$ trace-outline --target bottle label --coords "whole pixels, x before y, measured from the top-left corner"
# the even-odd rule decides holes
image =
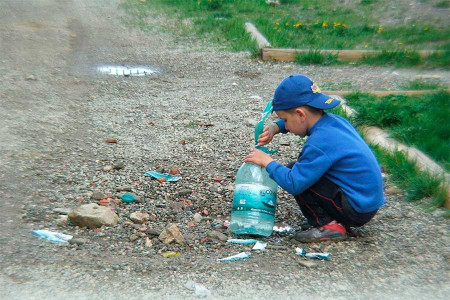
[[[237,184],[235,188],[233,199],[233,204],[232,211],[247,211],[258,212],[274,216],[275,215],[276,201],[276,191],[271,188],[267,186],[250,184]]]

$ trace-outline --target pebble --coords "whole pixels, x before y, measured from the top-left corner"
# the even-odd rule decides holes
[[[92,194],[91,198],[94,200],[99,200],[103,198],[104,196],[104,194],[99,191],[94,191]]]
[[[114,168],[112,167],[114,166],[108,165],[103,167],[103,171],[108,172],[112,170]]]
[[[193,217],[194,221],[194,222],[199,223],[200,223],[202,219],[202,215],[199,213],[195,213]]]
[[[73,238],[69,240],[69,244],[74,245],[82,245],[86,243],[87,241],[86,239],[82,238]]]
[[[215,230],[212,230],[207,233],[208,238],[209,237],[214,238],[222,241],[226,241],[228,240],[228,236],[220,232]]]
[[[315,263],[310,261],[304,260],[300,260],[299,262],[298,260],[299,265],[300,265],[307,268],[316,268],[318,265]]]

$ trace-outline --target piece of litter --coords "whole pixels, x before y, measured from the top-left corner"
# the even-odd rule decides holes
[[[318,259],[324,260],[328,260],[331,256],[331,254],[327,253],[308,253],[302,248],[296,248],[296,255],[303,257]]]
[[[246,259],[246,258],[250,257],[250,253],[242,252],[240,253],[235,255],[220,259],[217,260],[221,262],[228,261],[233,261],[242,259]]]
[[[279,226],[275,225],[274,227],[273,225],[273,231],[279,233],[293,233],[295,231],[292,227],[287,225],[285,226]]]
[[[156,178],[154,179],[164,178],[167,180],[165,181],[172,182],[177,181],[181,179],[181,176],[177,176],[168,174],[161,173],[154,171],[148,171],[144,173],[144,176],[149,177]]]
[[[110,65],[112,66],[101,66],[97,67],[97,72],[109,75],[124,76],[144,76],[153,74],[158,72],[155,70],[151,69],[147,67],[140,67],[142,66],[134,67],[120,66],[116,66]]]
[[[188,281],[185,285],[185,287],[189,290],[194,291],[196,296],[200,296],[204,297],[208,296],[210,292],[209,291],[206,287],[200,284],[196,283],[192,281]]]
[[[267,245],[267,243],[262,243],[264,242],[257,241],[253,248],[252,249],[252,250],[257,251],[264,251]]]
[[[58,243],[67,243],[73,236],[51,231],[45,230],[35,230],[31,232],[33,233],[32,234],[42,239],[49,240],[47,241]]]
[[[252,239],[229,239],[226,241],[231,243],[238,244],[254,244],[258,242],[258,240]]]
[[[179,257],[180,255],[180,253],[178,252],[168,251],[170,252],[166,252],[162,253],[163,257],[167,258],[174,257]]]

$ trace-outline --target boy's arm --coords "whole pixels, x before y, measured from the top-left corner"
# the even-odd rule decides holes
[[[297,195],[302,193],[311,186],[325,174],[327,170],[331,167],[332,163],[328,156],[318,148],[313,146],[305,146],[302,155],[294,165],[292,169],[290,169],[275,161],[270,161],[266,166],[269,176],[277,182],[277,184],[289,193],[293,195]]]
[[[280,119],[273,123],[275,123],[278,127],[279,129],[279,133],[283,133],[284,134],[288,132],[285,128],[285,124],[284,120]]]

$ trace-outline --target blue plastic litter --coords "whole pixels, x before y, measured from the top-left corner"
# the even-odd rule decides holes
[[[163,173],[161,173],[154,171],[148,171],[144,173],[144,176],[149,177],[151,177],[157,179],[162,177],[166,178],[166,181],[169,182],[173,182],[177,181],[181,179],[181,176],[177,176]]]
[[[135,201],[135,197],[133,195],[129,194],[123,194],[121,198],[122,200],[123,201],[127,203],[130,203]]]
[[[296,248],[296,253],[298,256],[310,258],[325,260],[328,260],[331,256],[331,254],[327,253],[308,253],[302,248]]]
[[[232,256],[220,259],[217,260],[222,262],[226,261],[233,261],[243,259],[250,257],[250,254],[245,252],[243,252]]]
[[[45,230],[35,230],[31,232],[33,233],[32,234],[42,239],[49,240],[47,241],[58,243],[67,243],[73,236],[51,231]]]

